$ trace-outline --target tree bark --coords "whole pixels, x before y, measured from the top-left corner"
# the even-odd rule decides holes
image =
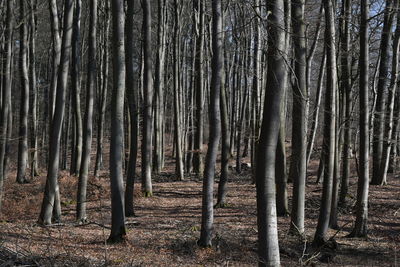
[[[222,13],[221,0],[214,0],[212,3],[212,61],[211,65],[212,71],[210,95],[209,118],[210,133],[209,137],[209,141],[205,164],[203,183],[202,211],[201,230],[200,238],[198,241],[198,245],[202,247],[210,247],[212,243],[213,223],[213,190],[215,173],[215,169],[218,147],[220,139],[221,131],[220,100],[220,91],[222,76],[222,62],[223,58],[222,49],[223,40],[222,35]]]
[[[124,107],[125,79],[126,72],[125,63],[125,55],[124,32],[125,25],[124,0],[112,0],[112,5],[113,59],[113,86],[112,97],[111,120],[110,161],[111,203],[111,211],[112,215],[111,222],[111,232],[108,241],[112,243],[122,241],[126,237],[124,204],[123,187],[123,171],[122,167],[123,139],[124,131],[123,127]]]

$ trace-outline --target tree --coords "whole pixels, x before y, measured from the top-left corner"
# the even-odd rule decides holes
[[[86,197],[88,176],[89,174],[90,158],[92,139],[93,117],[94,93],[96,84],[97,72],[96,66],[97,64],[96,60],[97,46],[97,0],[90,0],[90,12],[89,35],[88,64],[87,63],[88,69],[86,105],[86,110],[84,122],[82,163],[79,175],[77,207],[77,221],[86,222]]]
[[[125,64],[125,52],[124,31],[125,25],[124,0],[113,0],[111,4],[112,8],[112,34],[113,50],[113,86],[112,97],[111,120],[110,156],[110,173],[111,195],[111,211],[112,215],[111,222],[111,232],[108,241],[112,243],[121,241],[126,237],[125,220],[124,200],[123,193],[123,171],[122,167],[123,139],[124,130],[123,127],[125,80],[126,71]]]
[[[383,144],[384,130],[384,117],[387,94],[386,92],[387,88],[387,80],[389,69],[390,48],[390,44],[392,37],[391,31],[394,17],[394,11],[393,7],[395,0],[386,0],[386,4],[384,18],[384,22],[382,32],[380,48],[380,60],[378,82],[377,87],[376,104],[374,116],[373,133],[373,170],[371,184],[376,185],[383,184],[382,176],[380,174],[380,169],[382,165]]]
[[[335,37],[335,22],[333,5],[332,0],[324,0],[325,16],[325,44],[327,56],[327,72],[326,87],[325,110],[324,141],[323,140],[324,160],[325,164],[324,171],[323,189],[316,233],[314,237],[314,244],[319,245],[326,242],[326,234],[328,229],[329,223],[332,195],[333,177],[334,173],[335,147],[336,142],[335,138],[336,134],[336,101],[337,81],[336,60]]]
[[[361,2],[360,42],[360,51],[359,62],[360,74],[359,89],[360,101],[359,99],[360,106],[359,110],[360,110],[359,124],[360,132],[359,152],[360,156],[359,165],[359,177],[357,193],[356,212],[356,220],[353,231],[350,235],[352,237],[362,237],[367,235],[368,203],[369,175],[369,97],[369,47],[368,42],[369,28],[368,24],[369,10],[369,1],[367,0]]]
[[[258,246],[259,266],[280,266],[280,260],[278,238],[276,209],[275,190],[275,172],[276,150],[279,136],[281,100],[284,92],[284,84],[286,68],[284,59],[281,54],[285,47],[285,32],[284,1],[281,0],[267,1],[267,9],[269,13],[268,20],[268,41],[267,60],[268,64],[267,77],[267,82],[265,88],[265,99],[260,138],[257,149],[256,166],[257,208],[258,242]]]
[[[145,196],[150,197],[152,196],[151,165],[152,128],[152,103],[153,91],[152,68],[152,48],[151,25],[151,5],[150,0],[145,0],[142,2],[143,8],[143,22],[144,44],[143,48],[144,58],[143,89],[143,124],[142,133],[143,137],[142,142],[142,189]]]
[[[28,163],[28,124],[29,102],[29,82],[28,59],[28,22],[26,16],[26,0],[20,0],[20,53],[19,64],[20,70],[21,92],[20,117],[19,132],[18,164],[17,173],[17,177],[16,179],[18,183],[23,183],[27,182],[26,174],[26,170]]]
[[[305,194],[305,186],[307,170],[307,123],[308,113],[307,109],[308,95],[306,76],[306,66],[307,62],[306,45],[306,26],[304,20],[304,12],[305,0],[292,0],[292,19],[295,68],[295,79],[293,87],[293,114],[292,153],[291,172],[290,177],[293,182],[293,201],[291,217],[291,231],[298,231],[299,235],[304,233],[304,216]]]
[[[134,45],[134,34],[133,30],[134,18],[134,2],[127,0],[126,31],[126,81],[126,87],[129,106],[130,129],[130,145],[128,169],[126,181],[125,202],[125,212],[126,216],[133,216],[134,214],[133,200],[134,192],[134,179],[136,175],[137,152],[138,148],[138,110],[137,106],[138,98],[138,91],[135,85],[134,72],[134,55],[133,51]]]
[[[5,42],[5,52],[6,58],[4,68],[5,73],[3,77],[4,77],[4,81],[2,87],[2,93],[1,112],[0,116],[1,120],[0,127],[0,209],[1,209],[3,190],[3,186],[5,178],[4,171],[5,167],[4,160],[6,152],[7,134],[7,127],[8,123],[9,115],[10,104],[8,100],[11,98],[11,79],[12,57],[12,38],[13,24],[12,11],[14,7],[13,1],[7,1],[6,10],[6,15]]]
[[[198,241],[199,246],[204,247],[209,247],[212,243],[213,213],[213,188],[215,173],[215,167],[219,142],[221,133],[220,98],[220,91],[222,76],[222,13],[221,0],[213,0],[212,5],[212,61],[211,65],[212,71],[210,94],[209,119],[209,124],[210,132],[208,148],[206,156],[203,182],[202,205],[202,217],[200,238]]]
[[[58,179],[60,152],[60,145],[63,120],[64,119],[66,91],[69,71],[71,48],[72,27],[73,17],[73,0],[65,0],[63,30],[59,72],[57,78],[57,88],[54,114],[51,125],[49,157],[48,166],[48,170],[45,190],[39,219],[39,223],[47,225],[51,223],[53,213],[53,209],[57,209],[54,215],[56,221],[60,220],[60,204]]]

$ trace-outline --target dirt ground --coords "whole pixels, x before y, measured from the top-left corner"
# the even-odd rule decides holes
[[[11,169],[9,177],[5,184],[4,204],[0,216],[0,266],[118,266],[253,266],[257,264],[257,238],[255,188],[251,181],[250,171],[245,171],[240,175],[232,174],[229,181],[228,207],[215,210],[215,236],[212,248],[202,249],[197,247],[196,242],[200,234],[201,210],[201,194],[202,182],[200,178],[192,176],[181,182],[170,172],[154,177],[154,198],[142,198],[136,189],[135,205],[137,217],[127,218],[127,240],[124,244],[106,245],[105,241],[108,237],[111,217],[109,191],[109,178],[105,170],[98,180],[91,176],[88,191],[88,225],[77,225],[75,221],[75,198],[77,187],[77,178],[62,172],[60,182],[62,198],[63,220],[61,224],[48,227],[42,227],[36,223],[44,190],[45,176],[41,176],[28,184],[20,185],[15,183],[15,172]],[[352,177],[347,207],[340,208],[339,221],[340,230],[330,230],[329,236],[335,236],[336,243],[329,247],[318,250],[306,248],[313,237],[318,216],[321,185],[315,185],[316,161],[310,170],[307,184],[306,217],[306,240],[288,235],[290,217],[279,218],[279,232],[282,266],[299,265],[328,266],[400,266],[400,177],[389,176],[388,186],[370,186],[369,223],[369,239],[350,239],[345,236],[351,231],[354,220],[353,207],[355,203],[356,177]],[[291,185],[289,185],[289,199],[291,196]]]

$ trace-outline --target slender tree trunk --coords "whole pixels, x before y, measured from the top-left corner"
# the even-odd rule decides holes
[[[57,82],[57,89],[55,110],[51,128],[49,154],[48,170],[45,193],[43,199],[41,211],[39,219],[39,223],[47,225],[51,223],[53,208],[57,211],[54,215],[56,219],[59,219],[59,209],[60,203],[58,181],[60,150],[60,146],[62,127],[64,116],[68,75],[70,60],[73,12],[73,0],[65,0],[63,33],[60,66]]]
[[[5,181],[4,171],[5,167],[4,162],[6,149],[7,137],[7,130],[9,111],[10,107],[8,101],[11,95],[11,75],[12,53],[12,34],[13,26],[12,11],[14,7],[13,1],[6,1],[6,13],[5,42],[5,54],[6,58],[4,70],[5,72],[4,76],[4,80],[2,90],[2,94],[0,130],[0,211],[2,204],[3,189],[4,179]]]
[[[19,60],[21,88],[20,116],[19,133],[18,160],[17,176],[16,179],[18,183],[24,183],[27,181],[26,174],[26,170],[28,163],[28,126],[29,104],[29,83],[28,60],[28,26],[26,16],[26,0],[20,0],[20,49]]]
[[[173,94],[174,100],[174,129],[175,151],[176,149],[175,158],[175,171],[177,176],[179,180],[184,180],[184,171],[182,149],[181,124],[180,103],[180,97],[179,71],[179,58],[178,54],[180,37],[179,32],[180,23],[179,16],[179,6],[178,1],[175,0],[174,3],[175,16],[174,33],[174,39],[173,56],[174,60],[173,67],[173,76],[174,90]]]
[[[382,165],[383,144],[384,132],[384,117],[386,101],[387,80],[389,69],[390,47],[392,32],[392,27],[394,15],[394,11],[393,6],[394,0],[386,0],[386,5],[384,19],[384,23],[382,31],[380,50],[380,54],[381,58],[379,68],[379,78],[377,86],[377,93],[376,106],[374,114],[373,135],[373,170],[371,184],[375,185],[379,185],[383,183],[380,169]]]
[[[360,74],[359,90],[360,100],[359,99],[360,107],[360,115],[359,119],[360,135],[359,147],[360,151],[359,153],[360,157],[359,162],[359,177],[357,193],[356,212],[356,220],[353,231],[350,235],[352,237],[362,237],[367,235],[368,205],[369,173],[369,95],[369,41],[368,37],[369,33],[368,19],[369,15],[369,0],[361,1],[361,12],[360,35],[360,54],[359,58]]]
[[[332,197],[332,190],[333,182],[335,153],[336,117],[336,99],[337,83],[336,60],[335,37],[335,22],[333,5],[332,0],[324,0],[326,30],[325,28],[325,37],[327,57],[327,76],[326,89],[325,112],[324,141],[324,160],[325,164],[322,196],[317,228],[314,238],[314,244],[318,245],[326,242],[326,235],[328,230]]]
[[[102,78],[102,84],[100,85],[101,91],[98,97],[99,101],[98,110],[97,135],[97,141],[96,158],[94,175],[97,176],[100,169],[101,169],[103,162],[103,151],[104,129],[105,115],[106,109],[108,85],[109,67],[109,47],[108,42],[109,38],[110,18],[110,14],[109,1],[106,1],[105,4],[104,18],[105,22],[104,21],[103,47],[104,53],[103,53],[101,74]]]
[[[49,112],[50,116],[49,125],[49,136],[51,131],[50,127],[52,123],[56,102],[57,84],[60,64],[61,56],[61,41],[60,32],[59,19],[57,5],[57,0],[49,0],[50,18],[51,31],[53,44],[52,52],[53,54],[51,81],[49,93],[50,94],[49,98],[50,102],[49,107],[50,108]]]
[[[199,246],[203,247],[207,247],[211,246],[213,229],[213,190],[215,173],[215,169],[218,147],[220,139],[221,131],[220,100],[220,87],[221,87],[223,59],[222,46],[223,42],[222,37],[222,13],[221,0],[214,0],[212,3],[212,61],[211,65],[212,69],[211,86],[210,92],[209,121],[210,130],[209,141],[205,164],[203,183],[202,212],[201,233],[198,242]]]
[[[393,44],[391,80],[389,88],[388,100],[388,104],[386,110],[386,116],[387,116],[385,124],[384,142],[383,147],[382,158],[380,170],[379,179],[382,185],[387,184],[387,175],[389,167],[389,162],[391,150],[391,143],[395,140],[392,140],[393,123],[394,113],[394,109],[396,94],[398,83],[399,59],[400,28],[400,15],[398,14],[396,30]],[[394,7],[397,11],[399,1],[396,0]]]
[[[97,0],[90,0],[90,12],[89,35],[88,62],[87,92],[86,99],[86,110],[84,123],[83,140],[84,140],[83,145],[82,162],[79,177],[77,200],[77,220],[81,222],[86,222],[86,198],[88,175],[89,174],[90,158],[92,139],[93,117],[94,93],[95,91],[97,72],[96,68],[97,64],[96,60],[97,46]]]
[[[294,34],[293,36],[295,63],[295,81],[293,87],[293,115],[292,153],[291,172],[289,176],[293,183],[293,202],[291,216],[291,232],[295,231],[302,235],[304,231],[304,216],[305,194],[305,185],[307,170],[306,162],[307,144],[307,107],[308,95],[306,71],[307,58],[306,49],[306,27],[304,21],[304,14],[305,0],[292,0],[292,25]]]
[[[133,30],[134,18],[134,2],[127,0],[126,33],[126,70],[127,74],[126,79],[126,87],[129,106],[130,126],[130,143],[129,160],[126,183],[125,200],[125,212],[126,216],[135,216],[133,203],[134,191],[134,181],[136,174],[136,170],[138,147],[138,128],[139,124],[137,103],[138,99],[138,89],[135,85],[134,70],[134,55],[133,51],[134,45],[134,34]]]
[[[72,83],[72,103],[74,114],[75,124],[73,128],[75,132],[74,133],[75,139],[74,146],[72,149],[73,156],[72,157],[70,174],[76,175],[79,174],[81,166],[82,158],[82,153],[83,131],[81,109],[80,93],[81,91],[81,76],[80,72],[81,58],[81,53],[80,49],[81,45],[81,0],[76,0],[75,5],[73,28],[72,55],[71,83]]]
[[[123,171],[122,167],[123,139],[124,129],[123,129],[125,78],[126,73],[125,62],[125,55],[124,32],[125,25],[124,0],[112,0],[112,7],[113,57],[113,86],[112,97],[111,120],[110,161],[111,203],[111,211],[112,215],[111,222],[111,232],[108,241],[112,243],[122,241],[126,237],[124,204],[123,187]]]

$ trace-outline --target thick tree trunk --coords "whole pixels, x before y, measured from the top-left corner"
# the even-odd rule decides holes
[[[198,241],[198,245],[202,247],[210,247],[212,243],[213,225],[213,221],[214,217],[213,212],[213,190],[215,173],[215,169],[218,147],[220,139],[221,131],[220,100],[220,89],[222,77],[223,56],[222,49],[223,40],[222,35],[222,13],[221,0],[214,0],[212,3],[212,64],[211,62],[212,71],[210,95],[209,118],[210,131],[208,148],[205,163],[203,183],[202,212],[201,231],[200,238]]]
[[[275,169],[276,151],[278,140],[280,124],[280,119],[281,99],[284,95],[284,84],[286,68],[284,59],[280,53],[285,50],[285,39],[284,4],[282,0],[267,1],[267,7],[269,12],[268,43],[267,55],[268,59],[267,82],[265,90],[265,96],[264,111],[259,144],[257,149],[256,168],[257,208],[258,242],[258,246],[259,266],[280,266],[280,260],[278,240],[275,192]]]
[[[113,86],[112,97],[111,120],[110,161],[111,202],[111,211],[112,215],[111,222],[111,232],[108,241],[112,243],[122,241],[126,236],[124,204],[123,187],[123,170],[122,168],[123,160],[122,156],[123,152],[123,137],[124,131],[123,127],[124,107],[125,79],[126,72],[125,63],[125,52],[124,31],[125,25],[124,0],[112,0],[112,7],[113,57]]]
[[[81,222],[86,222],[86,196],[90,162],[90,158],[92,139],[93,117],[94,94],[95,90],[97,74],[97,69],[96,68],[97,64],[96,60],[97,46],[97,0],[90,0],[90,12],[89,33],[88,64],[87,90],[86,101],[86,110],[84,123],[83,140],[83,145],[82,162],[79,177],[77,199],[77,220]]]

